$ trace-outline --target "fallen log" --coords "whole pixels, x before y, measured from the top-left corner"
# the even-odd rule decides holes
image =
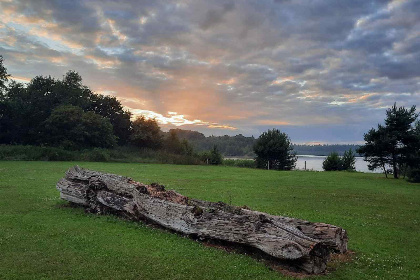
[[[56,184],[62,199],[84,206],[87,211],[95,213],[115,213],[132,219],[149,221],[171,230],[200,239],[218,240],[253,247],[268,255],[292,265],[308,273],[315,274],[324,272],[331,252],[344,253],[347,249],[347,235],[344,229],[332,225],[321,223],[314,223],[297,219],[272,215],[239,207],[228,205],[222,202],[210,202],[189,198],[171,190],[166,191],[162,185],[156,184],[147,185],[133,181],[131,178],[89,170],[76,166],[69,169],[64,177]]]

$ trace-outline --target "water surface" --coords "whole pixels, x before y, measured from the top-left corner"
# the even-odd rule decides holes
[[[306,169],[308,170],[323,171],[322,164],[326,157],[326,156],[303,155],[298,155],[298,159],[296,163],[296,169],[301,169],[302,171],[305,167],[305,160],[306,162]],[[367,166],[368,162],[364,161],[363,157],[356,157],[356,160],[355,165],[356,171],[363,172],[372,172],[379,173],[382,171],[380,170],[370,171]]]

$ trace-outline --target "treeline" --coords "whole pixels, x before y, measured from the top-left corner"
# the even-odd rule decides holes
[[[203,134],[197,131],[178,129],[173,129],[169,130],[176,133],[180,139],[185,139],[193,146],[196,151],[201,151],[210,150],[215,144],[223,155],[229,157],[255,157],[253,147],[257,139],[252,136],[248,137],[244,136],[241,134],[234,136],[230,136],[226,135],[222,136],[209,136],[207,137]],[[342,155],[351,148],[355,152],[359,147],[359,145],[345,144],[337,144],[331,145],[323,144],[313,145],[293,144],[292,146],[294,151],[299,155],[316,155],[323,156],[335,152]]]
[[[330,154],[334,152],[335,153],[339,155],[344,155],[347,151],[351,149],[351,150],[356,151],[359,147],[359,145],[349,144],[334,144],[330,145],[324,144],[310,145],[306,145],[294,144],[293,147],[294,151],[299,155],[310,155],[325,156]]]
[[[230,136],[226,135],[222,136],[209,136],[207,137],[203,134],[199,132],[190,130],[176,129],[171,129],[170,132],[176,133],[180,139],[185,139],[193,146],[196,151],[201,152],[212,149],[215,146],[217,146],[220,152],[225,156],[252,157],[254,157],[253,146],[256,140],[253,136],[249,137],[244,136],[241,134],[234,136]]]
[[[210,152],[197,155],[187,140],[179,139],[176,133],[164,133],[155,120],[140,116],[133,120],[130,112],[124,109],[117,97],[96,94],[83,84],[81,76],[76,71],[68,71],[62,79],[57,79],[50,76],[36,76],[27,85],[11,80],[0,55],[0,145],[0,159],[20,159],[35,160],[39,159],[56,160],[77,159],[75,160],[120,159],[111,149],[122,147],[132,147],[128,149],[118,149],[122,154],[126,153],[125,158],[130,161],[136,161],[130,156],[137,147],[135,154],[150,157],[162,158],[167,157],[170,162],[187,163],[209,161]]]
[[[12,81],[2,91],[0,98],[0,143],[5,144],[38,145],[61,147],[76,150],[93,147],[108,148],[113,147],[118,144],[123,145],[129,142],[132,130],[131,113],[123,109],[119,101],[114,97],[95,94],[87,87],[82,84],[82,79],[79,74],[70,70],[61,80],[50,77],[38,76],[34,78],[26,85]]]

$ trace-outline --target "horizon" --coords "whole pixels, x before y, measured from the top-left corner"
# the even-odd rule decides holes
[[[316,1],[312,2],[280,0],[274,1],[192,1],[184,0],[168,2],[106,1],[9,1],[0,2],[0,53],[9,72],[16,81],[25,82],[38,75],[60,77],[70,69],[78,72],[83,77],[83,83],[99,94],[116,96],[135,116],[143,114],[158,121],[163,130],[174,128],[198,131],[208,136],[239,135],[257,137],[268,129],[277,128],[286,133],[294,144],[316,143],[327,144],[363,144],[363,134],[384,120],[386,110],[393,105],[408,107],[420,104],[420,52],[418,46],[418,35],[420,2],[412,0],[376,1]]]
[[[360,145],[364,144],[364,141],[354,142],[322,142],[316,141],[300,142],[296,142],[291,139],[292,145],[315,145],[313,146],[320,145]],[[245,137],[254,137],[256,140],[260,135],[257,136],[253,135],[244,135],[240,133],[236,134],[228,135],[229,134],[217,135],[211,134],[211,135],[203,133],[204,137],[217,137],[230,136],[230,137],[242,135]],[[178,129],[192,131],[198,132],[202,133],[200,131],[196,130],[184,129],[179,127],[175,127],[175,128],[162,129],[163,132],[167,133],[171,129]]]

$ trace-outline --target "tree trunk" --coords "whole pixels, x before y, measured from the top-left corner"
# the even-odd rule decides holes
[[[392,155],[392,159],[393,171],[393,175],[394,179],[398,179],[399,178],[398,175],[398,170],[396,154],[393,151]]]
[[[387,179],[388,178],[387,174],[387,170],[386,169],[385,164],[382,164],[382,165],[384,172],[385,175]]]
[[[66,171],[66,176],[57,183],[57,188],[61,193],[62,199],[84,206],[88,211],[96,213],[114,213],[137,220],[146,220],[177,232],[202,239],[213,239],[257,248],[265,254],[286,262],[308,273],[320,273],[324,271],[331,251],[343,253],[347,251],[347,235],[344,229],[332,225],[321,223],[313,223],[302,220],[272,215],[233,206],[220,202],[216,203],[192,199],[170,190],[166,191],[163,186],[157,184],[145,185],[134,181],[129,178],[111,174],[102,173],[85,169],[76,166]]]

